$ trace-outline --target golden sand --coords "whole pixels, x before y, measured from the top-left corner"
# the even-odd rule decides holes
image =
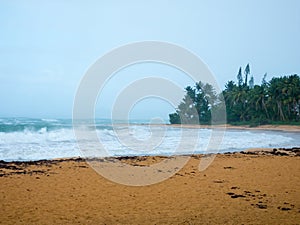
[[[105,179],[93,170],[85,161],[73,159],[52,161],[43,161],[32,165],[24,164],[2,164],[0,182],[0,224],[300,224],[300,157],[294,156],[251,155],[237,153],[218,155],[210,166],[205,171],[199,172],[198,167],[201,155],[193,156],[183,169],[167,180],[150,186],[134,187],[118,184]],[[136,166],[153,164],[163,159],[158,157],[141,157],[125,159],[123,161]]]

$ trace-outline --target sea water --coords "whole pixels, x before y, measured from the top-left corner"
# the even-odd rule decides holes
[[[22,161],[46,159],[85,156],[90,157],[148,155],[170,155],[200,153],[241,151],[250,148],[266,148],[291,147],[300,146],[300,133],[274,131],[250,130],[226,130],[221,132],[217,138],[213,130],[209,129],[196,129],[176,127],[167,125],[153,125],[149,126],[148,121],[130,121],[130,126],[123,121],[114,121],[98,119],[94,121],[80,121],[73,124],[71,119],[43,119],[21,118],[0,118],[0,160],[11,161]]]

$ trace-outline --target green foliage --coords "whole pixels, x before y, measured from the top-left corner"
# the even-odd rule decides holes
[[[266,86],[267,85],[266,76],[267,78],[267,73],[265,73],[262,80],[262,86]]]
[[[249,87],[250,89],[254,88],[254,78],[252,75],[249,81]]]
[[[248,63],[244,71],[246,80],[242,83],[241,67],[239,70],[237,78],[238,80],[238,86],[232,81],[227,81],[225,88],[222,92],[226,106],[227,122],[236,125],[243,125],[258,126],[258,125],[279,123],[288,124],[300,124],[300,78],[297,74],[293,75],[273,78],[267,83],[266,78],[267,74],[264,75],[261,85],[254,85],[254,78],[251,76],[248,87],[247,80],[251,70]],[[199,82],[193,87],[187,87],[185,97],[178,107],[176,113],[170,114],[170,123],[174,124],[183,122],[188,123],[195,123],[210,124],[212,119],[211,114],[212,109],[216,112],[226,109],[221,107],[219,96],[215,93],[213,87],[209,84],[204,84]]]
[[[240,67],[237,75],[238,85],[238,86],[242,86],[243,82],[242,72],[242,68]]]
[[[250,69],[249,62],[246,66],[245,71],[244,69],[245,79],[244,86],[247,86],[248,84],[248,77],[250,73]]]
[[[172,113],[174,114],[169,114],[169,119],[171,124],[181,124],[181,122],[180,117],[178,113]]]
[[[214,105],[218,98],[218,97],[212,85],[208,84],[204,84],[200,81],[193,87],[189,86],[185,88],[186,94],[183,99],[175,113],[169,115],[171,125],[172,124],[176,124],[180,123],[189,124],[209,124],[211,121],[211,109]]]
[[[300,79],[298,75],[293,75],[276,78],[272,78],[270,82],[266,82],[266,74],[265,74],[261,85],[255,85],[253,84],[251,88],[247,86],[241,88],[231,83],[228,82],[223,93],[225,99],[228,123],[234,123],[245,122],[252,126],[267,124],[277,121],[288,122],[300,120]],[[248,82],[250,87],[252,82]]]

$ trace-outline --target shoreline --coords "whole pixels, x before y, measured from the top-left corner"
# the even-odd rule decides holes
[[[80,156],[76,157],[55,158],[51,159],[43,159],[35,160],[19,161],[15,160],[11,161],[0,160],[0,170],[3,165],[15,164],[20,165],[37,165],[51,163],[56,163],[72,161],[79,162],[91,161],[96,160],[121,160],[128,160],[144,158],[161,158],[184,157],[204,157],[208,155],[232,155],[236,154],[251,155],[261,155],[286,156],[295,157],[300,156],[300,145],[299,147],[285,148],[250,148],[240,151],[234,152],[208,153],[204,154],[200,153],[201,154],[195,153],[188,154],[168,155],[139,155],[117,156],[95,157],[89,158],[85,158]]]
[[[217,129],[242,130],[263,131],[274,131],[289,132],[293,132],[297,133],[300,132],[300,125],[261,125],[253,127],[249,125],[232,125],[228,124],[208,125],[188,124],[162,124],[164,123],[158,124],[138,123],[127,123],[129,124],[123,123],[116,123],[111,125],[116,126],[151,126],[155,127],[164,126],[178,128],[199,129]]]
[[[135,155],[117,156],[95,157],[89,158],[85,158],[80,156],[74,157],[56,158],[48,159],[26,160],[13,160],[9,161],[0,159],[0,168],[1,170],[1,165],[6,164],[27,164],[29,165],[39,163],[55,162],[74,161],[88,161],[93,159],[98,160],[120,159],[121,160],[125,159],[129,159],[149,157],[156,157],[165,158],[174,157],[187,156],[191,157],[195,156],[216,155],[241,154],[264,155],[269,155],[292,156],[300,156],[300,147],[295,146],[291,148],[248,148],[244,150],[232,152],[205,153],[177,154],[179,155]]]
[[[271,125],[271,124],[255,126],[256,127],[252,127],[249,125],[239,125],[223,124],[211,125],[191,124],[179,124],[159,123],[152,123],[154,124],[148,123],[133,123],[127,122],[129,123],[111,123],[108,125],[117,126],[154,126],[152,127],[163,126],[179,128],[202,129],[223,129],[244,130],[259,130],[272,131],[293,132],[300,132],[300,125]]]
[[[212,129],[210,128],[219,129],[241,130],[250,130],[257,131],[255,130],[261,131],[259,130],[268,131],[273,131],[292,132],[300,132],[300,126],[296,125],[262,125],[255,127],[251,127],[248,125],[238,125],[238,126],[226,124],[222,125],[202,125],[178,124],[164,124],[171,127],[172,127],[197,129]]]

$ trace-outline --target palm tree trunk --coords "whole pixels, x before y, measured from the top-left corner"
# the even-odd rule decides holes
[[[281,102],[279,101],[277,101],[278,110],[281,120],[285,121],[285,117],[283,112]]]

